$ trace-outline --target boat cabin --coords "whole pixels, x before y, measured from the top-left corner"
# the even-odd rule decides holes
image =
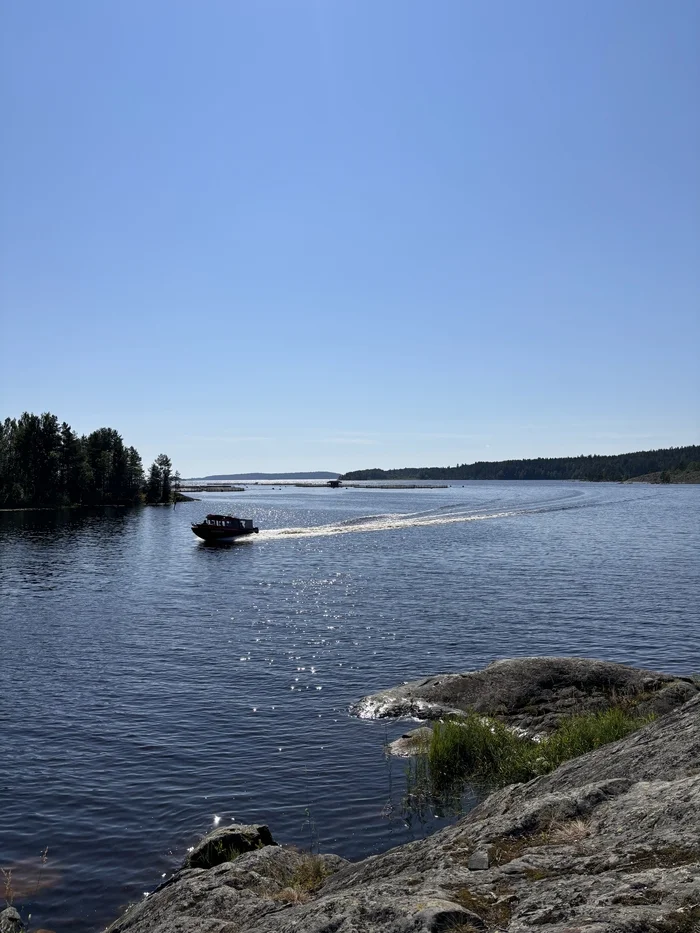
[[[238,529],[253,529],[253,521],[249,519],[240,519],[234,516],[214,514],[208,514],[204,523],[202,523],[207,525],[227,529],[233,528]]]

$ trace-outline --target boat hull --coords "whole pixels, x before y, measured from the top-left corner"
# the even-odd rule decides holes
[[[249,536],[258,533],[259,528],[241,529],[233,529],[219,528],[201,525],[192,525],[192,530],[194,534],[202,540],[211,543],[231,543],[240,538]]]

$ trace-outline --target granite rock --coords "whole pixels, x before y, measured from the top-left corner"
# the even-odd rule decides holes
[[[397,686],[363,698],[351,707],[351,712],[362,718],[409,717],[428,720],[473,711],[484,715],[498,717],[508,724],[532,734],[551,732],[563,717],[578,713],[601,711],[622,702],[631,707],[639,706],[641,714],[664,714],[699,694],[700,685],[691,679],[594,659],[558,657],[501,659],[478,671],[437,675]]]

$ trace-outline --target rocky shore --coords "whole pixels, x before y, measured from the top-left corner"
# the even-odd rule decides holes
[[[625,482],[629,483],[672,484],[696,484],[700,483],[700,470],[696,469],[684,469],[686,470],[661,471],[631,478]]]
[[[180,871],[109,927],[108,933],[471,933],[539,931],[545,933],[693,933],[700,931],[700,692],[694,680],[587,660],[547,658],[497,662],[483,671],[433,677],[367,697],[354,708],[359,715],[438,715],[447,710],[488,712],[528,730],[547,731],[568,710],[597,709],[623,700],[656,713],[657,719],[627,737],[566,762],[550,774],[494,792],[459,822],[428,837],[353,864],[333,855],[314,856],[276,844],[266,826],[231,826],[206,836],[190,854]]]

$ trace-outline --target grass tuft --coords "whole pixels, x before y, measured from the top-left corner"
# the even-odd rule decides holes
[[[605,711],[578,715],[562,720],[556,731],[538,742],[518,734],[499,721],[472,714],[435,724],[426,759],[431,792],[436,796],[452,795],[466,784],[497,786],[526,781],[553,770],[565,761],[624,737],[649,722],[654,716],[639,717],[622,708],[615,707]],[[422,777],[420,765],[413,776],[418,780]]]
[[[0,868],[0,872],[2,873],[4,884],[4,895],[5,905],[8,907],[12,906],[14,901],[14,891],[12,879],[12,869]]]
[[[326,865],[324,861],[320,856],[311,854],[303,854],[298,864],[290,876],[285,879],[285,887],[274,895],[272,899],[285,903],[304,903],[308,901],[314,892],[318,890],[331,872]]]
[[[554,824],[551,828],[550,835],[551,842],[555,844],[571,844],[579,841],[590,835],[591,831],[587,821],[580,819],[574,819]]]

